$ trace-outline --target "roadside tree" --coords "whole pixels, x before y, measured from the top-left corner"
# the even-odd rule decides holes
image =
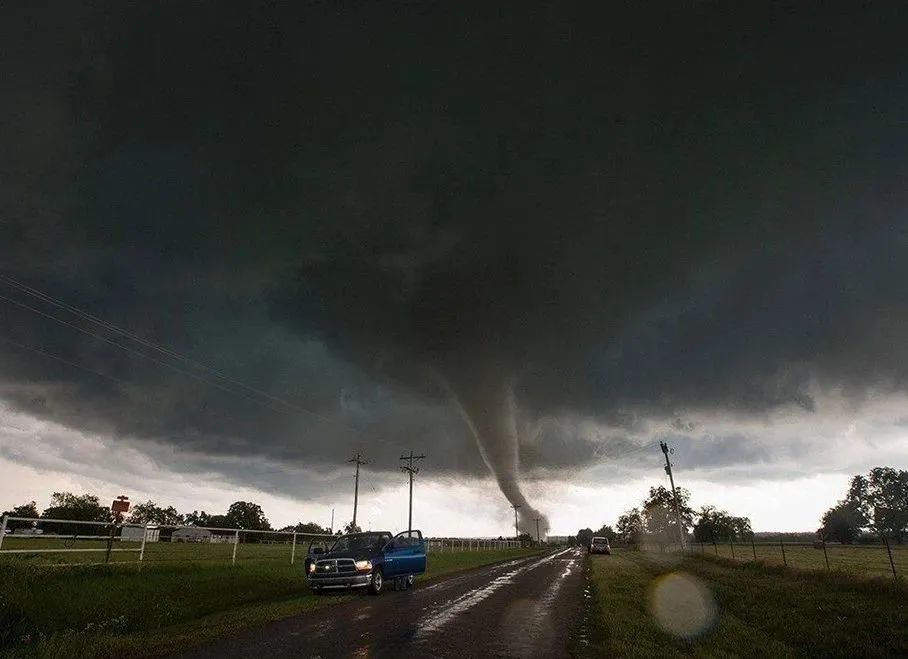
[[[290,532],[316,534],[321,534],[330,535],[330,529],[322,527],[316,523],[312,522],[308,522],[304,523],[300,522],[295,525],[289,525],[278,529],[283,532]]]
[[[35,518],[40,517],[35,500],[15,507],[10,510],[4,511],[0,514],[0,518],[5,517],[16,517]],[[10,521],[6,524],[8,529],[13,529],[23,528],[31,526],[32,522]]]
[[[679,535],[677,517],[675,511],[675,500],[671,491],[661,485],[657,487],[651,487],[648,496],[643,505],[642,514],[646,533],[649,539],[663,546],[677,543]],[[693,524],[694,511],[689,505],[690,492],[683,488],[676,488],[678,500],[678,512],[681,519],[682,531],[686,536],[689,529]]]
[[[863,518],[861,513],[852,502],[842,501],[825,512],[821,520],[822,524],[817,533],[822,540],[839,542],[845,544],[852,544],[860,535]]]
[[[879,536],[894,539],[897,543],[902,543],[908,530],[908,471],[887,467],[875,467],[866,475],[857,475],[852,478],[847,495],[842,503],[858,516],[860,526],[869,529]]]
[[[96,495],[88,494],[77,495],[67,492],[53,492],[50,504],[42,513],[41,518],[52,519],[99,522],[107,522],[111,520],[111,515],[109,509],[101,505],[99,499]],[[47,531],[64,534],[94,535],[103,534],[103,528],[95,525],[81,525],[42,523],[41,526]]]
[[[621,515],[616,524],[616,532],[621,541],[632,546],[637,546],[641,543],[645,529],[644,524],[643,516],[639,508],[635,507]]]
[[[602,527],[593,533],[593,537],[604,537],[608,539],[610,543],[614,543],[617,539],[618,535],[615,530],[611,525],[603,525]]]
[[[154,524],[164,526],[178,526],[184,524],[184,517],[173,506],[163,507],[156,505],[154,501],[150,500],[143,503],[139,503],[133,506],[127,519],[128,522],[139,524]]]
[[[250,502],[238,501],[231,504],[225,517],[229,527],[247,530],[270,530],[271,526],[260,505]]]
[[[713,506],[703,506],[696,515],[697,520],[693,527],[694,539],[700,542],[726,542],[732,540],[745,540],[750,538],[752,534],[750,518],[744,517],[731,516],[727,511],[717,509]]]

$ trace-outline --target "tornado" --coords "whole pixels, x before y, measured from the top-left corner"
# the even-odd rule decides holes
[[[461,381],[448,377],[445,382],[474,437],[483,460],[493,474],[501,491],[510,503],[518,507],[518,528],[521,533],[528,533],[535,538],[537,529],[536,522],[538,517],[540,535],[545,536],[549,526],[547,518],[528,502],[520,487],[519,478],[520,466],[518,437],[515,418],[515,402],[512,387],[508,379],[498,376],[490,376],[477,380]]]

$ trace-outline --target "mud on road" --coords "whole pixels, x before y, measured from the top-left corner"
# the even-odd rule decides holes
[[[365,595],[352,601],[271,623],[216,642],[192,648],[176,656],[185,659],[219,659],[260,656],[275,659],[286,657],[332,658],[339,657],[567,657],[569,636],[583,605],[585,551],[568,549],[553,553],[514,560],[454,575],[404,592],[388,592],[376,597]]]

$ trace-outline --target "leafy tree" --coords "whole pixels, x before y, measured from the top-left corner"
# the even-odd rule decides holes
[[[517,538],[521,545],[522,546],[530,546],[535,544],[535,538],[529,533],[521,533]]]
[[[207,526],[215,528],[238,528],[235,524],[234,520],[227,515],[211,515],[207,517]]]
[[[825,512],[821,520],[822,524],[817,533],[819,537],[825,541],[831,540],[850,545],[859,535],[864,518],[860,510],[851,502],[844,500]]]
[[[154,524],[164,526],[178,526],[184,524],[184,517],[172,506],[164,508],[157,505],[151,500],[143,503],[139,503],[133,506],[127,521],[132,523],[141,524]]]
[[[590,543],[593,536],[593,531],[589,528],[585,528],[578,531],[576,537],[578,545],[583,546],[588,546]]]
[[[750,538],[752,534],[750,518],[732,516],[726,511],[717,509],[713,506],[703,506],[697,514],[697,521],[693,527],[695,539],[700,542],[721,542],[733,540],[744,540]]]
[[[908,529],[908,471],[887,467],[878,467],[871,469],[867,476],[859,475],[853,477],[847,495],[843,501],[850,509],[859,513],[861,526],[869,528],[878,535],[892,538],[901,544]]]
[[[100,505],[99,498],[95,495],[87,494],[77,495],[67,492],[54,492],[51,498],[50,506],[43,511],[41,517],[48,519],[75,520],[80,521],[107,522],[111,520],[111,515],[108,508]],[[103,528],[92,525],[79,525],[43,523],[45,529],[56,533],[85,535],[90,534],[94,535],[103,533]]]
[[[271,526],[260,505],[250,502],[238,501],[231,504],[226,515],[228,526],[235,528],[249,530],[270,530]]]
[[[639,508],[635,507],[621,515],[616,524],[616,532],[619,538],[625,543],[629,545],[635,546],[639,545],[644,535],[645,529],[643,516]]]
[[[328,535],[330,530],[319,525],[313,522],[308,522],[304,523],[300,522],[295,525],[288,525],[278,530],[285,532],[307,533],[312,534],[323,534]]]
[[[593,533],[593,537],[604,537],[608,539],[611,544],[616,541],[618,537],[616,532],[611,525],[603,525],[601,528]]]
[[[343,531],[344,534],[358,533],[362,532],[361,527],[355,524],[352,521],[344,526]]]
[[[69,520],[105,522],[110,520],[110,513],[108,508],[100,505],[98,496],[89,494],[77,495],[67,492],[54,492],[52,496],[50,506],[42,512],[42,518],[52,518]]]
[[[211,515],[204,511],[193,511],[193,512],[185,515],[182,522],[186,525],[201,526],[212,526],[210,523]]]
[[[4,511],[0,514],[0,518],[5,516],[10,517],[38,518],[39,514],[35,500],[15,507],[10,510]],[[15,529],[28,527],[32,526],[32,522],[14,521],[8,521],[7,526],[8,529]]]
[[[661,545],[675,543],[678,538],[678,524],[675,509],[675,499],[671,491],[661,485],[657,487],[651,487],[648,496],[643,505],[642,513],[646,534]],[[688,504],[690,492],[683,488],[676,488],[678,500],[678,513],[681,519],[682,531],[685,535],[693,524],[694,511]]]

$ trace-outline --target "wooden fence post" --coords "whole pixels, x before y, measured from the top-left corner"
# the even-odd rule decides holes
[[[892,555],[891,548],[885,535],[883,537],[887,550],[891,568],[894,578],[898,578]]]
[[[783,560],[783,565],[787,567],[787,560],[784,546],[784,542],[780,537],[780,546],[782,554]]]

